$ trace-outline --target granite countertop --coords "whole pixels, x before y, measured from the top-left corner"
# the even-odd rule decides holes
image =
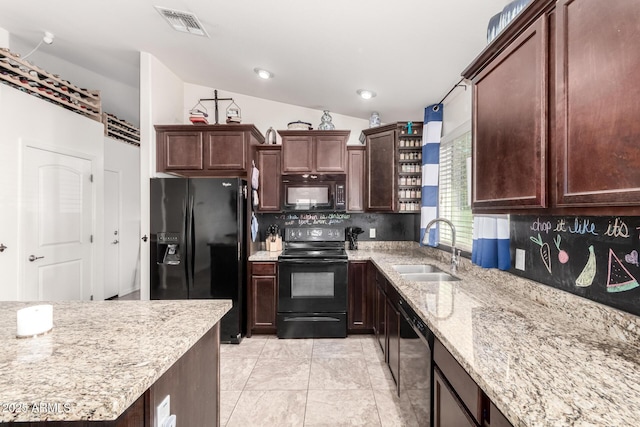
[[[636,426],[640,417],[640,321],[637,317],[507,273],[479,268],[464,259],[457,275],[463,280],[455,282],[411,282],[405,280],[391,267],[396,264],[430,263],[448,272],[448,252],[416,247],[391,249],[348,251],[350,260],[371,260],[422,318],[438,338],[509,420],[516,426]]]
[[[231,307],[231,300],[183,300],[179,301],[138,301],[52,302],[54,329],[36,338],[16,339],[16,310],[43,302],[0,302],[0,422],[18,421],[91,420],[114,420],[139,398],[143,393],[208,331],[214,326]]]

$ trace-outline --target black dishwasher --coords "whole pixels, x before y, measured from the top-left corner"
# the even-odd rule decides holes
[[[418,421],[418,426],[432,426],[433,421],[431,411],[433,404],[432,382],[433,374],[433,359],[432,354],[434,343],[434,335],[431,331],[404,299],[400,298],[398,302],[398,306],[400,313],[400,359],[399,392],[401,400],[408,400],[411,404]]]

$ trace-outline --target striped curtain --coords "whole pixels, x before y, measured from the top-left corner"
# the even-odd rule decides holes
[[[510,244],[509,220],[507,215],[475,215],[474,220],[472,250],[472,262],[475,264],[485,268],[497,268],[501,270],[509,270],[511,266]]]
[[[422,138],[422,190],[420,242],[423,242],[426,225],[432,220],[438,217],[438,199],[440,143],[442,128],[443,104],[434,104],[425,108]],[[429,246],[436,246],[438,242],[437,230],[438,224],[429,230],[428,243]]]

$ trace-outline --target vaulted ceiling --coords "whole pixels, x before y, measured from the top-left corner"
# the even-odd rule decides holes
[[[46,30],[55,34],[54,44],[39,48],[60,58],[134,87],[139,85],[139,52],[144,51],[152,54],[187,82],[311,108],[323,109],[364,119],[378,110],[386,123],[413,117],[426,105],[439,101],[460,78],[460,73],[486,45],[486,29],[489,18],[501,10],[508,0],[329,0],[321,1],[275,0],[198,1],[194,0],[58,0],[4,1],[0,6],[0,25],[23,45],[37,45]],[[210,37],[204,37],[178,32],[171,28],[154,7],[159,6],[194,13]],[[262,67],[275,74],[271,80],[260,80],[253,71],[255,67]],[[362,100],[355,92],[359,89],[368,89],[378,93],[374,99]]]

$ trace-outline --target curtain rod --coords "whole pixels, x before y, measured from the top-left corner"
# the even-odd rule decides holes
[[[446,94],[436,105],[438,105],[442,103],[455,89],[456,88],[460,86],[464,87],[466,92],[466,85],[462,85],[460,84],[464,81],[464,77],[463,76]]]

